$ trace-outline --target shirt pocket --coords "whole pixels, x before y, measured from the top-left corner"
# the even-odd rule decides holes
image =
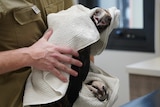
[[[36,21],[41,20],[42,20],[41,17],[40,11],[39,13],[35,13],[33,9],[31,8],[34,6],[29,6],[31,7],[27,7],[19,9],[15,9],[13,12],[14,17],[17,22],[21,25],[22,25]]]
[[[16,35],[17,44],[18,48],[20,47],[24,47],[29,46],[36,42],[43,34],[46,29],[46,26],[41,16],[41,13],[40,12],[36,13],[34,9],[31,8],[34,6],[27,6],[29,7],[18,8],[20,9],[15,9],[13,10],[13,14],[15,22],[14,27],[15,37]],[[38,9],[37,7],[36,9]]]
[[[50,3],[49,4],[45,6],[45,10],[47,14],[47,15],[51,13],[55,13],[60,11],[63,10],[64,10],[64,0],[57,0],[57,1]]]

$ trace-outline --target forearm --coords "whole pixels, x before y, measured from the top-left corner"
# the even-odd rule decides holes
[[[76,76],[78,75],[76,71],[65,65],[71,64],[77,66],[82,66],[82,63],[78,60],[75,59],[69,56],[74,56],[78,57],[78,52],[70,48],[59,46],[53,44],[48,42],[48,40],[50,37],[52,33],[52,30],[48,30],[44,35],[44,36],[31,46],[29,47],[13,50],[8,51],[0,52],[0,74],[1,74],[13,71],[20,68],[28,66],[31,66],[37,69],[42,70],[48,71],[52,73],[56,76],[61,80],[65,82],[67,81],[67,78],[63,75],[61,71],[63,71],[71,75]]]
[[[29,59],[29,55],[27,53],[27,48],[22,48],[20,49],[12,50],[8,51],[0,52],[0,74],[1,74],[13,71],[23,67],[28,66],[30,62],[28,61],[31,61],[27,59]]]

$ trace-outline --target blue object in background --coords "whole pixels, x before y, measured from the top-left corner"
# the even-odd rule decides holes
[[[160,90],[155,90],[157,91],[154,91],[144,96],[143,96],[131,101],[124,105],[120,106],[121,107],[160,107]]]

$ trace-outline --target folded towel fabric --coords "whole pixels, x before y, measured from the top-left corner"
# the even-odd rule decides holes
[[[118,78],[111,75],[107,73],[102,69],[96,66],[95,64],[91,63],[90,66],[90,71],[86,79],[83,84],[83,86],[78,98],[74,104],[73,107],[112,107],[112,106],[117,99],[118,98],[117,93],[118,95],[119,84],[119,80]],[[107,94],[109,94],[109,98],[104,101],[99,101],[89,89],[87,88],[86,83],[88,83],[90,81],[96,81],[94,80],[98,81],[102,81],[101,82],[105,83],[106,86],[109,93]]]
[[[117,27],[119,21],[118,16],[119,18],[119,10],[114,7],[108,9],[112,17],[112,20],[110,26],[100,35],[94,24],[90,18],[90,17],[95,11],[98,7],[97,8],[89,9],[81,5],[75,5],[68,9],[60,12],[58,13],[52,13],[47,16],[48,26],[48,27],[53,29],[55,31],[49,40],[49,42],[58,45],[70,47],[78,51],[79,50],[91,45],[91,54],[95,55],[100,53],[105,49],[107,42],[108,37],[111,31],[116,27]],[[64,83],[52,74],[50,72],[38,70],[34,68],[32,68],[32,72],[29,77],[26,84],[23,102],[24,106],[31,105],[33,105],[44,104],[56,101],[60,99],[64,96],[68,86],[68,83]],[[69,75],[64,72],[61,72],[66,76],[69,80]]]

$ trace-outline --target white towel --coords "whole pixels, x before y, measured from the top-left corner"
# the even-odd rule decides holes
[[[112,107],[112,106],[117,99],[118,98],[117,94],[118,96],[119,84],[119,80],[118,78],[111,75],[107,73],[103,70],[95,65],[96,64],[91,63],[90,66],[90,71],[85,81],[84,80],[83,86],[78,98],[75,102],[73,106],[74,107]],[[109,99],[104,101],[99,101],[94,95],[87,87],[85,83],[87,83],[91,81],[96,81],[94,80],[101,81],[106,85],[107,89],[107,90],[109,93]]]
[[[92,46],[91,48],[93,56],[94,55],[99,54],[103,51],[106,46],[108,37],[113,28],[117,27],[119,21],[118,16],[119,16],[119,12],[120,11],[115,8],[110,8],[108,9],[112,17],[112,20],[110,26],[104,31],[102,35],[100,35],[94,24],[90,18],[91,15],[95,12],[96,8],[92,9],[89,9],[81,5],[75,5],[68,9],[60,12],[58,13],[52,13],[47,16],[48,26],[49,28],[53,28],[54,31],[53,34],[49,40],[51,43],[63,46],[67,46],[72,48],[76,50],[79,50],[90,45]],[[52,74],[49,72],[45,71],[41,71],[34,68],[32,68],[32,72],[29,77],[26,84],[24,96],[23,103],[24,106],[31,105],[44,104],[56,101],[60,99],[64,96],[68,86],[68,83],[65,83],[60,80]],[[69,75],[63,72],[62,73],[69,79]]]

